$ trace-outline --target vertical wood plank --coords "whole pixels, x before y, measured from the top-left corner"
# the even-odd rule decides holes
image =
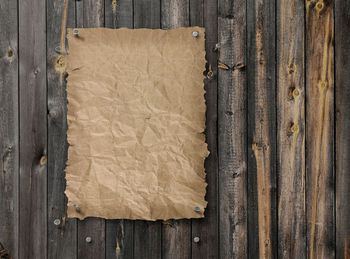
[[[88,218],[82,221],[78,221],[78,258],[91,259],[101,258],[105,258],[106,249],[105,246],[105,220],[101,218]],[[76,2],[76,6],[77,10],[76,15],[77,15],[76,20],[77,27],[91,28],[92,27],[104,27],[104,12],[105,14],[104,5],[104,0],[85,0],[81,2]],[[87,242],[86,238],[91,237],[91,242]]]
[[[110,259],[114,258],[123,259],[133,258],[133,240],[134,222],[130,220],[106,220],[106,258]],[[105,0],[105,26],[112,28],[120,28],[122,27],[133,28],[133,0]]]
[[[66,83],[64,77],[65,70],[66,42],[65,38],[66,34],[66,27],[75,27],[75,5],[74,1],[64,0],[54,1],[47,1],[47,65],[48,89],[47,93],[48,97],[48,258],[64,258],[68,259],[77,257],[77,219],[66,219],[66,207],[67,201],[64,194],[65,188],[65,167],[67,159],[67,150],[68,146],[66,134],[67,128],[67,123],[66,116],[67,112],[66,99]],[[54,50],[59,47],[61,51]]]
[[[205,132],[206,136],[206,140],[210,154],[205,161],[206,179],[208,184],[207,188],[206,199],[209,202],[205,212],[205,218],[192,220],[192,258],[219,258],[219,252],[218,217],[218,162],[217,139],[217,128],[218,124],[217,113],[217,72],[217,53],[216,46],[218,39],[218,33],[217,12],[218,10],[217,1],[207,0],[190,0],[190,6],[191,26],[205,26],[205,36],[206,57],[207,61],[205,74],[204,87],[206,92],[205,96],[207,108],[206,115],[206,127]],[[200,241],[197,243],[193,242],[195,237],[199,237]]]
[[[306,148],[308,151],[306,154],[306,183],[307,195],[306,199],[307,217],[307,234],[309,257],[310,259],[319,258],[334,258],[335,253],[334,218],[334,189],[333,166],[334,108],[333,38],[333,1],[318,1],[312,0],[306,2],[306,80],[306,119],[307,123],[306,130]]]
[[[25,1],[27,0],[19,0],[19,60],[20,106],[20,151],[19,155],[20,161],[20,180],[19,225],[19,258],[47,258],[47,168],[46,164],[47,148],[47,112],[46,79],[46,32],[45,1],[39,0]]]
[[[349,132],[350,126],[350,80],[349,76],[350,66],[350,6],[350,2],[345,0],[337,0],[335,4],[335,53],[336,57],[335,61],[336,69],[336,118],[336,202],[336,258],[350,258],[350,229],[349,225],[350,213],[350,208],[349,204],[350,196],[350,176],[349,172],[350,164],[350,136]]]
[[[162,258],[167,258],[171,259],[180,258],[190,258],[191,254],[191,220],[172,220],[163,222],[162,229]],[[190,19],[189,12],[189,0],[162,0],[161,5],[161,21],[162,29],[171,29],[181,27],[188,27]]]
[[[277,94],[278,98],[277,109],[277,148],[278,158],[277,160],[279,173],[278,192],[278,258],[306,258],[305,213],[305,127],[304,101],[305,99],[304,78],[304,1],[283,0],[277,2],[277,70]]]
[[[148,221],[144,221],[136,220],[134,227],[134,258],[150,259],[154,259],[161,258],[161,251],[162,235],[161,222],[159,221],[154,222]],[[160,7],[161,5],[160,0],[134,0],[134,28],[160,28],[161,23],[160,18]]]
[[[248,138],[248,203],[249,207],[248,214],[248,229],[249,233],[248,238],[248,250],[249,258],[275,258],[277,250],[276,213],[276,139],[275,80],[275,1],[259,0],[248,0],[247,13],[248,24],[247,28],[248,40]]]
[[[247,202],[246,181],[247,177],[246,116],[246,54],[245,50],[246,36],[246,13],[244,1],[237,1],[219,0],[219,11],[218,26],[219,48],[218,109],[218,124],[219,170],[220,224],[220,256],[223,258],[247,258]]]
[[[1,156],[0,165],[1,170],[0,183],[0,241],[14,258],[18,258],[18,172],[19,166],[18,162],[19,150],[18,139],[19,141],[18,108],[18,30],[17,1],[7,0],[0,4],[0,41],[0,135],[0,152]]]

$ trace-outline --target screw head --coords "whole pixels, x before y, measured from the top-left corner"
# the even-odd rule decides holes
[[[199,206],[195,206],[194,209],[195,212],[200,212],[200,207]]]
[[[87,243],[91,243],[92,242],[92,238],[88,236],[88,238],[87,236],[85,240]]]
[[[74,29],[73,31],[73,35],[78,36],[79,32],[79,30],[78,29]]]
[[[200,239],[200,238],[196,236],[196,238],[195,236],[193,240],[195,243],[199,243]]]
[[[61,220],[59,219],[55,219],[54,221],[54,225],[59,226],[61,224]]]
[[[196,31],[193,31],[192,34],[193,37],[198,37],[199,35],[200,34]]]

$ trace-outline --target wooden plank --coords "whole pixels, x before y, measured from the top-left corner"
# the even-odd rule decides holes
[[[160,16],[161,11],[160,6],[160,0],[134,0],[134,28],[150,28],[155,29],[160,28],[161,21]]]
[[[124,27],[129,28],[133,28],[133,1],[131,0],[105,0],[105,27],[112,28],[120,28]]]
[[[219,258],[218,211],[218,162],[217,139],[217,62],[217,51],[215,48],[218,40],[217,29],[217,13],[218,9],[217,5],[217,1],[205,0],[190,0],[190,6],[191,26],[204,26],[206,30],[205,35],[206,58],[207,60],[205,75],[204,86],[206,92],[205,96],[207,108],[206,115],[206,140],[210,154],[205,162],[206,178],[208,184],[207,188],[206,199],[209,202],[205,212],[205,218],[192,220],[192,258]],[[196,243],[194,240],[195,237],[199,237],[200,241]]]
[[[248,140],[248,229],[249,233],[248,240],[248,254],[249,258],[275,258],[277,250],[277,238],[276,225],[277,221],[276,212],[276,133],[275,86],[275,1],[259,0],[248,0],[247,10],[248,58]]]
[[[0,241],[14,258],[18,258],[18,194],[19,144],[18,101],[18,30],[17,1],[5,0],[0,5],[0,42],[0,122],[0,152],[1,156],[0,165],[1,170],[0,183]]]
[[[277,161],[279,170],[278,195],[278,254],[279,258],[306,258],[305,213],[305,118],[304,110],[305,108],[304,67],[304,5],[303,1],[283,0],[277,2],[277,70],[277,95],[278,99],[277,108],[277,151],[278,157]]]
[[[101,258],[105,258],[105,220],[101,218],[88,218],[82,221],[78,221],[78,258],[91,259]],[[91,28],[92,27],[104,27],[104,0],[85,0],[82,2],[76,2],[76,6],[77,10],[76,15],[77,15],[76,20],[77,27]],[[91,237],[92,241],[90,242],[86,242],[86,238]]]
[[[350,213],[349,199],[350,201],[350,176],[349,172],[350,164],[350,136],[349,132],[350,126],[350,101],[350,80],[349,76],[350,66],[350,14],[350,5],[349,1],[343,0],[337,0],[335,3],[335,41],[336,89],[336,175],[336,258],[350,258],[350,229],[349,225]]]
[[[247,258],[247,201],[246,182],[247,176],[246,123],[246,53],[245,49],[246,37],[246,13],[244,1],[239,1],[219,0],[219,7],[218,29],[219,45],[219,67],[218,90],[218,144],[219,164],[220,230],[220,256],[224,258]]]
[[[106,258],[108,259],[117,258],[122,259],[133,258],[133,240],[134,222],[130,220],[106,220]],[[127,27],[128,28],[133,28],[133,0],[105,0],[105,17],[106,27],[115,28]]]
[[[150,259],[154,259],[161,258],[162,228],[160,221],[153,222],[136,220],[134,228],[134,253],[133,251],[134,258]],[[134,28],[160,28],[161,21],[160,20],[160,7],[161,5],[160,0],[134,0]]]
[[[162,258],[167,258],[171,259],[180,258],[191,258],[191,220],[171,220],[169,221],[163,222],[162,231]],[[162,29],[170,29],[182,27],[188,27],[190,18],[189,13],[189,0],[162,0],[161,5],[161,15],[162,19],[161,21]]]
[[[333,20],[333,1],[317,1],[313,0],[306,2],[306,43],[305,47],[306,63],[306,117],[307,121],[306,132],[306,184],[307,194],[306,198],[307,218],[307,234],[309,258],[333,258],[335,254],[335,241],[334,230],[335,226],[334,217],[334,178],[333,171],[334,103],[333,32],[334,23]]]
[[[66,117],[67,111],[66,102],[66,83],[64,79],[65,67],[66,43],[65,37],[66,33],[66,27],[75,27],[75,5],[74,1],[64,0],[54,2],[50,1],[47,2],[47,62],[48,92],[47,90],[48,100],[48,258],[66,258],[68,259],[77,257],[77,219],[68,219],[66,216],[66,207],[67,201],[64,193],[65,189],[65,167],[67,159],[67,150],[68,146],[66,134],[67,128],[67,122]],[[62,51],[60,52],[54,49],[58,47]]]
[[[19,99],[20,105],[20,150],[19,155],[20,171],[19,182],[20,180],[19,223],[19,258],[47,258],[47,168],[46,164],[47,148],[47,127],[46,72],[46,30],[45,1],[39,0],[28,1],[24,0],[19,0],[19,72],[20,94]]]

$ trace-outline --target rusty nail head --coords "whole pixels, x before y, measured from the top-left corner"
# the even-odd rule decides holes
[[[88,236],[88,238],[87,236],[85,240],[87,243],[91,243],[92,242],[92,238]]]
[[[200,239],[199,237],[194,237],[193,241],[196,243],[199,243]]]
[[[194,209],[195,212],[200,212],[200,207],[199,206],[195,206]]]
[[[59,225],[61,224],[61,220],[59,219],[55,219],[54,221],[54,225],[58,226]]]
[[[196,31],[193,31],[192,34],[193,37],[198,37],[199,35],[200,34]]]
[[[73,31],[73,35],[78,36],[79,34],[79,30],[78,29],[74,29]]]

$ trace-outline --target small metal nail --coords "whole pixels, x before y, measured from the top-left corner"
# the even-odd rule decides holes
[[[61,220],[59,219],[55,219],[54,221],[54,225],[58,226],[59,225],[61,224]]]
[[[195,212],[200,212],[200,207],[199,206],[195,206],[194,209]]]
[[[86,239],[85,239],[87,243],[91,243],[92,242],[92,238],[90,237],[86,237]]]
[[[55,50],[58,54],[61,54],[62,51],[60,47],[58,45],[57,47],[56,45]]]
[[[74,29],[73,31],[73,35],[76,36],[80,35],[79,34],[79,30],[78,29]]]
[[[78,205],[76,204],[74,204],[73,207],[77,212],[80,212],[80,209]]]
[[[199,237],[194,237],[193,241],[196,243],[199,243],[200,239]]]
[[[193,31],[192,34],[193,37],[198,37],[199,35],[200,34],[196,31]]]

